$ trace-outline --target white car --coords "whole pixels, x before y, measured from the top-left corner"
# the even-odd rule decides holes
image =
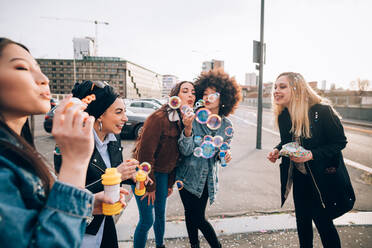
[[[131,100],[126,103],[126,108],[131,111],[135,113],[141,113],[150,114],[161,107],[161,105],[151,101],[135,100]]]

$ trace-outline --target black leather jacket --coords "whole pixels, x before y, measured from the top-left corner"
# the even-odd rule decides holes
[[[104,190],[103,186],[101,182],[101,177],[105,172],[106,166],[99,152],[95,147],[91,158],[89,164],[87,172],[86,183],[86,189],[90,190],[93,193],[97,193]],[[115,244],[110,242],[117,242],[116,231],[114,222],[112,216],[106,216],[103,238],[102,242],[101,247],[111,247]],[[108,143],[108,151],[112,168],[120,165],[123,161],[121,141],[120,137],[116,135],[117,141],[112,141]],[[86,229],[86,233],[94,235],[98,232],[100,226],[104,218],[104,215],[94,215],[92,222],[88,225]],[[62,156],[55,151],[54,160],[54,165],[57,172],[59,172],[61,166],[62,160]],[[122,182],[122,184],[134,184],[133,180],[127,180]]]

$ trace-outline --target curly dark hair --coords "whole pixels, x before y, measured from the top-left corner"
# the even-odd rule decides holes
[[[202,72],[200,76],[196,80],[194,84],[195,88],[196,97],[196,101],[203,98],[204,91],[208,88],[214,88],[220,95],[219,111],[219,115],[227,116],[235,111],[242,97],[241,94],[241,88],[236,81],[234,77],[230,77],[223,69],[216,69],[206,72]]]

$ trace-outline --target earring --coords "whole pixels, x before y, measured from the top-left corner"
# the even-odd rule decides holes
[[[99,126],[99,131],[102,131],[102,122],[100,121],[98,122]]]
[[[222,104],[222,108],[226,107],[224,106],[226,105]]]

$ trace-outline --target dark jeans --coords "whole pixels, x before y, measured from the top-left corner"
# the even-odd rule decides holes
[[[149,229],[153,226],[155,235],[155,241],[157,246],[162,246],[164,241],[165,224],[166,210],[166,203],[168,191],[168,174],[166,173],[155,172],[156,185],[155,200],[154,205],[148,205],[148,199],[147,197],[141,200],[142,196],[135,195],[136,200],[139,213],[139,221],[136,228],[134,235],[134,248],[145,248],[147,239]],[[135,187],[133,184],[132,187],[133,192],[135,191]],[[154,219],[154,214],[155,216],[155,222]]]
[[[298,235],[300,243],[300,247],[305,248],[313,248],[313,233],[312,222],[313,220],[318,231],[324,248],[336,248],[341,247],[339,236],[331,218],[326,213],[322,207],[319,198],[319,193],[313,185],[311,176],[302,174],[294,167],[293,190],[293,195],[295,207],[296,219]]]
[[[211,247],[216,248],[221,247],[215,232],[213,228],[210,223],[206,220],[205,216],[205,212],[206,206],[208,199],[208,189],[206,184],[201,198],[199,198],[185,189],[184,187],[180,192],[181,199],[185,210],[185,218],[187,230],[191,246],[199,245],[198,234],[198,230],[201,231]]]

